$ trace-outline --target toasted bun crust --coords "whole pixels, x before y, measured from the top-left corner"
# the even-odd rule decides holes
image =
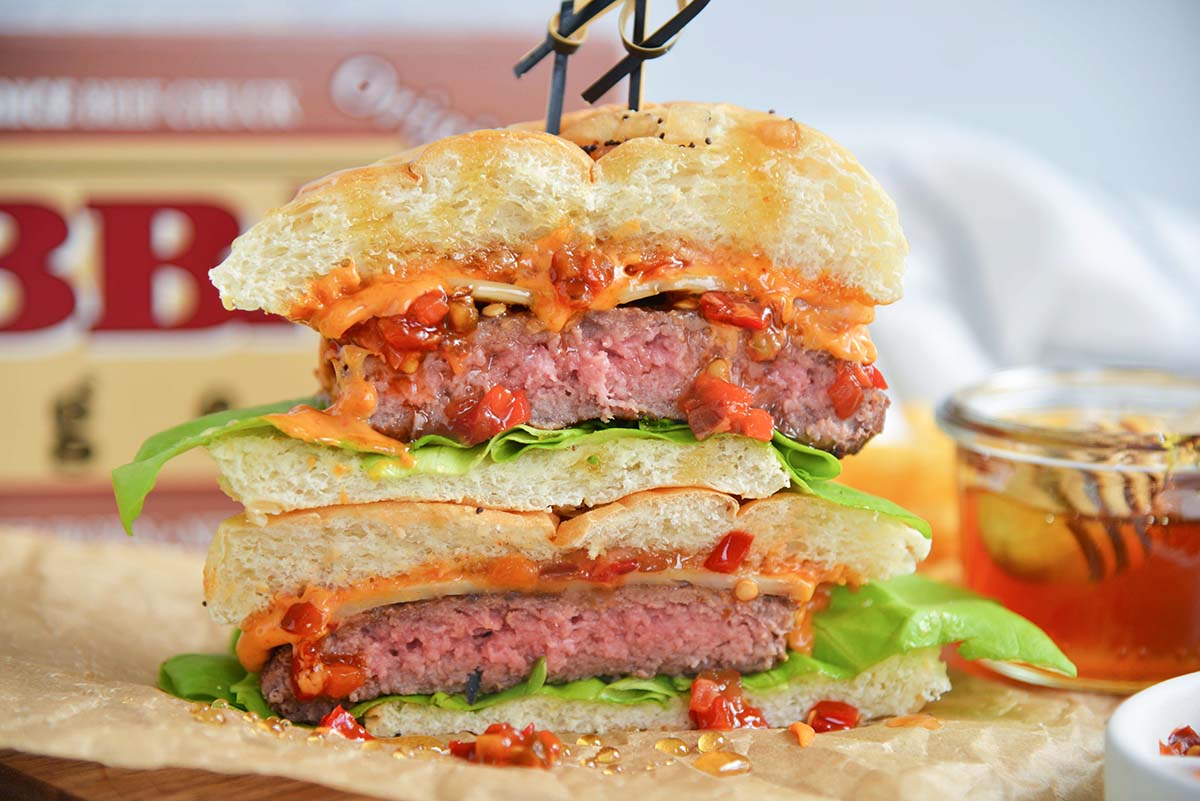
[[[679,730],[691,729],[686,703],[680,698],[664,706],[652,702],[627,705],[596,702],[580,702],[536,696],[500,704],[478,712],[461,712],[394,701],[381,704],[366,712],[366,727],[375,737],[413,734],[444,735],[466,732],[479,733],[491,723],[504,721],[520,728],[532,722],[537,728],[563,733],[604,733],[617,731],[666,729]],[[924,649],[891,657],[847,681],[817,675],[794,681],[774,690],[745,693],[749,702],[761,708],[767,721],[777,728],[805,718],[809,709],[819,700],[840,700],[859,708],[865,720],[913,713],[951,689],[944,664],[939,660],[938,649]]]
[[[486,461],[464,475],[419,475],[396,478],[374,478],[364,470],[361,458],[352,452],[311,444],[279,435],[243,435],[222,437],[207,447],[219,467],[221,488],[243,505],[250,519],[261,523],[266,515],[295,510],[380,501],[442,501],[514,511],[531,511],[598,506],[644,490],[665,487],[704,487],[744,498],[762,498],[788,486],[790,479],[769,444],[739,436],[721,436],[686,445],[651,439],[625,439],[598,445],[557,450],[534,450],[504,464]]]
[[[335,589],[358,586],[372,579],[411,574],[424,564],[464,564],[515,553],[540,563],[552,563],[566,552],[585,548],[593,558],[620,547],[706,556],[731,529],[753,534],[755,543],[739,574],[753,576],[765,558],[841,566],[860,581],[911,573],[928,552],[929,542],[917,532],[892,519],[836,505],[813,496],[787,492],[741,506],[729,495],[702,489],[644,491],[562,522],[552,514],[504,512],[446,503],[378,503],[318,509],[276,516],[260,527],[239,516],[223,522],[212,542],[205,570],[205,595],[209,612],[218,622],[236,624],[269,605],[277,595],[299,595],[307,586]],[[730,585],[738,576],[711,576]]]
[[[868,303],[889,303],[899,298],[906,245],[892,200],[848,152],[819,132],[788,119],[723,104],[672,103],[632,112],[620,107],[602,107],[565,116],[560,138],[539,132],[532,123],[505,130],[486,130],[450,137],[365,167],[337,173],[308,186],[293,201],[275,210],[234,242],[230,256],[210,273],[227,306],[288,315],[316,279],[349,262],[366,282],[383,275],[416,278],[445,269],[446,260],[483,253],[522,254],[553,232],[566,230],[585,240],[629,252],[684,248],[761,257],[799,283],[826,286]],[[602,155],[594,162],[584,148]]]

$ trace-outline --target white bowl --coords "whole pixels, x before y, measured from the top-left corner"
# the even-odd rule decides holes
[[[1106,801],[1199,801],[1200,795],[1200,757],[1185,757],[1159,754],[1159,741],[1165,741],[1174,729],[1188,724],[1200,732],[1200,671],[1154,685],[1129,698],[1112,715],[1106,730],[1104,777]]]

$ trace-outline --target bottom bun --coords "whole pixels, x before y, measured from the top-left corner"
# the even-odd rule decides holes
[[[496,705],[476,712],[449,710],[392,700],[371,708],[364,717],[367,730],[376,737],[418,734],[445,735],[467,732],[479,734],[491,723],[504,722],[521,728],[531,723],[537,728],[560,732],[605,734],[609,732],[635,730],[684,730],[693,728],[689,720],[687,699],[681,698],[664,705],[651,702],[633,704],[570,701],[544,696],[533,696]],[[913,713],[951,688],[944,665],[935,647],[893,656],[850,679],[840,680],[816,675],[765,691],[746,691],[747,700],[762,710],[766,719],[773,727],[785,727],[806,717],[808,710],[820,700],[844,701],[858,708],[864,720]]]

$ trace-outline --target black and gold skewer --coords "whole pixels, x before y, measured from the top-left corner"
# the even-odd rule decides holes
[[[645,46],[645,35],[647,4],[648,0],[634,0],[633,26],[631,36],[633,43],[637,46]],[[639,62],[635,70],[629,74],[628,93],[628,107],[632,110],[639,110],[641,103],[642,81],[643,73],[642,62]],[[619,21],[619,29],[624,40],[624,20]]]
[[[660,57],[670,50],[682,29],[708,4],[709,0],[678,0],[679,12],[651,35],[645,35],[649,0],[625,0],[619,22],[620,34],[627,55],[586,90],[582,96],[590,103],[594,103],[624,77],[629,76],[628,107],[635,110],[640,108],[643,83],[643,65],[646,60]],[[565,90],[568,58],[585,42],[588,25],[615,5],[619,0],[592,0],[582,4],[574,0],[563,0],[557,14],[551,18],[545,39],[528,52],[513,68],[518,79],[553,51],[555,56],[547,105],[546,132],[559,134]],[[632,31],[629,37],[624,32],[632,16]]]
[[[642,69],[645,61],[665,55],[672,47],[685,26],[695,18],[708,4],[710,0],[680,0],[678,13],[652,34],[639,41],[628,38],[624,33],[624,24],[631,10],[636,10],[636,0],[627,0],[621,16],[621,36],[627,55],[583,92],[582,96],[588,103],[594,103],[624,77],[631,76],[630,108],[636,109],[640,107],[640,93]],[[635,98],[633,87],[636,82],[638,94]],[[635,19],[635,38],[637,33]]]

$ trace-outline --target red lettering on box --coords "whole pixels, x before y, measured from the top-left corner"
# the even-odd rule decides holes
[[[50,254],[65,241],[68,234],[67,222],[58,213],[47,207],[30,203],[0,203],[0,213],[10,217],[15,227],[12,247],[0,257],[0,267],[15,277],[20,287],[20,305],[15,317],[0,328],[3,332],[24,332],[48,328],[67,320],[74,311],[76,304],[74,291],[69,282],[50,272]]]

